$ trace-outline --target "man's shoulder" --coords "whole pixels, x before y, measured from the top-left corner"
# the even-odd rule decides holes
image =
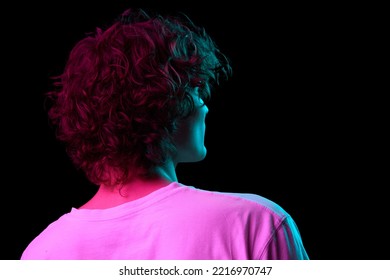
[[[283,219],[289,215],[279,204],[258,194],[252,193],[226,192],[212,190],[208,190],[192,187],[187,187],[188,198],[205,208],[210,209],[219,209],[228,212],[228,211],[236,213],[243,212],[247,212],[265,215],[271,215]]]
[[[58,247],[65,246],[63,241],[67,234],[63,230],[67,228],[62,226],[66,214],[65,214],[52,222],[39,233],[27,246],[22,254],[21,259],[47,259],[47,250],[41,249],[43,248]]]

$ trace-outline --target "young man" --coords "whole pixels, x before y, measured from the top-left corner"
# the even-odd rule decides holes
[[[57,77],[54,90],[48,94],[52,103],[49,112],[49,119],[57,126],[58,138],[66,144],[68,154],[77,168],[81,168],[89,180],[98,186],[96,194],[81,207],[72,209],[50,225],[29,244],[20,259],[32,259],[201,259],[205,260],[232,259],[248,260],[257,259],[308,259],[298,229],[290,215],[275,203],[255,194],[226,193],[204,190],[181,184],[175,174],[178,163],[202,161],[208,153],[204,144],[205,128],[205,119],[208,109],[206,103],[210,96],[212,88],[231,76],[231,67],[228,60],[203,28],[196,26],[185,16],[150,16],[142,10],[130,9],[124,12],[117,21],[104,30],[100,28],[77,43],[71,52],[63,73]]]

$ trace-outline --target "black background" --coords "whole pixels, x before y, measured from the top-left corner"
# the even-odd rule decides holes
[[[154,10],[164,13],[185,12],[196,23],[205,27],[215,39],[220,49],[230,57],[233,67],[233,78],[216,90],[213,96],[207,121],[206,143],[209,153],[203,162],[179,165],[178,170],[179,181],[205,189],[221,191],[250,192],[264,196],[278,203],[294,217],[309,255],[313,259],[388,259],[389,242],[386,227],[388,214],[386,189],[389,185],[385,135],[388,130],[388,116],[385,99],[389,91],[378,85],[386,76],[377,71],[382,59],[380,52],[382,36],[376,34],[382,17],[373,15],[381,8],[372,10],[356,4],[287,4],[280,2],[273,4],[246,4],[242,2],[209,7],[210,2],[193,2],[178,4],[167,1],[159,5],[144,1],[63,1],[16,3],[2,10],[2,91],[2,194],[1,259],[18,259],[27,244],[49,224],[72,207],[81,206],[96,190],[71,164],[48,124],[42,96],[50,84],[49,76],[60,73],[72,45],[87,33],[110,21],[126,8],[133,6]]]

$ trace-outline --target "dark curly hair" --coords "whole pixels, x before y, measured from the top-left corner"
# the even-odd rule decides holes
[[[172,138],[178,120],[185,118],[193,113],[194,105],[190,92],[190,88],[199,87],[200,98],[208,100],[210,96],[210,86],[218,84],[221,77],[228,78],[231,74],[231,67],[226,56],[221,53],[214,42],[203,28],[197,26],[184,14],[164,17],[160,15],[151,16],[141,9],[128,9],[106,29],[98,28],[77,43],[71,52],[62,74],[54,77],[53,88],[47,95],[50,102],[48,113],[49,118],[56,127],[57,138],[65,143],[67,152],[75,166],[82,169],[89,180],[95,184],[103,184],[110,185],[124,183],[133,174],[149,177],[151,168],[164,163],[168,155],[176,153]]]

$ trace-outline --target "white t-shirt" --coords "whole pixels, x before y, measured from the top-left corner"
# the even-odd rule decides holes
[[[302,242],[298,228],[289,214],[273,202],[255,194],[226,193],[199,189],[174,182],[139,199],[106,209],[73,209],[52,223],[32,241],[22,254],[21,260],[33,259],[102,260],[240,260],[275,259],[309,259]]]

